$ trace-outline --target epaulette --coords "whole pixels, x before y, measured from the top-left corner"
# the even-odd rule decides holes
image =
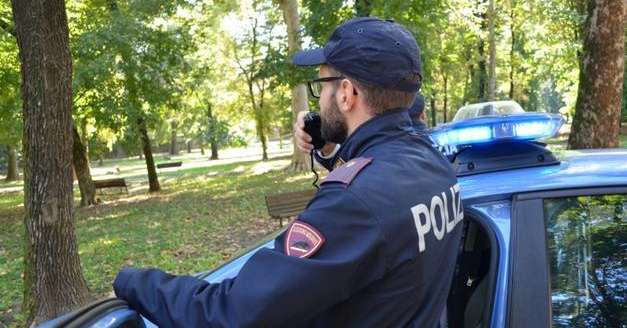
[[[329,173],[327,177],[323,180],[321,184],[333,182],[339,182],[344,184],[348,186],[361,170],[365,167],[372,162],[372,158],[360,157],[353,159],[334,169]]]

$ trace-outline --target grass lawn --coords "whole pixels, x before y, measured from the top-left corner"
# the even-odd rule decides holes
[[[183,159],[184,167],[161,170],[159,174],[162,192],[148,195],[144,162],[135,159],[110,161],[102,167],[93,167],[95,179],[111,176],[125,177],[131,186],[129,194],[101,195],[102,205],[76,210],[76,228],[83,271],[93,297],[101,297],[109,294],[115,274],[124,266],[157,267],[176,274],[190,274],[208,270],[227,260],[235,253],[277,229],[278,223],[270,220],[266,212],[264,194],[311,188],[312,173],[292,173],[285,169],[290,161],[290,149],[280,150],[276,147],[271,150],[271,160],[262,163],[255,151],[233,150],[220,153],[226,159],[208,162],[207,157],[196,154],[183,154],[170,160]],[[0,327],[19,325],[24,320],[19,311],[22,294],[23,246],[23,195],[21,191],[13,191],[16,186],[21,190],[21,183],[7,184],[3,182],[0,186],[0,264]]]
[[[568,142],[568,135],[561,135],[559,136],[545,141],[549,147],[552,151],[558,150],[566,150],[566,146]],[[620,140],[620,147],[623,148],[627,148],[627,135],[621,135],[619,136]]]

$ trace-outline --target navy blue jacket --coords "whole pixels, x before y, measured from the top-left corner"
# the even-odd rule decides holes
[[[460,236],[463,216],[456,178],[448,161],[423,138],[414,132],[406,110],[395,110],[374,118],[360,126],[342,145],[339,156],[346,164],[332,171],[306,209],[275,242],[275,249],[261,249],[248,260],[236,278],[213,284],[187,276],[172,276],[157,270],[126,269],[119,273],[114,283],[114,289],[117,296],[127,300],[133,308],[153,322],[163,327],[436,327],[445,305],[452,278]],[[291,233],[296,226],[310,227],[310,237],[320,242],[315,246],[294,242]]]

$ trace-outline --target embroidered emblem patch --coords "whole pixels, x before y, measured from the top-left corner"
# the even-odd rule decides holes
[[[343,165],[337,168],[330,172],[324,181],[322,181],[322,184],[330,182],[339,182],[343,183],[347,185],[351,183],[351,182],[362,169],[372,162],[372,158],[358,157],[360,158],[355,158],[347,162]]]
[[[313,255],[322,245],[325,241],[324,236],[316,229],[310,225],[299,220],[295,220],[288,229],[285,241],[285,255],[302,258],[307,258]]]

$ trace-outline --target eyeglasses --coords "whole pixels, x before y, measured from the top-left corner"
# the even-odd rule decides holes
[[[322,89],[322,82],[328,82],[338,80],[345,78],[344,76],[337,76],[333,77],[328,77],[320,78],[308,81],[308,85],[311,96],[319,100]]]

